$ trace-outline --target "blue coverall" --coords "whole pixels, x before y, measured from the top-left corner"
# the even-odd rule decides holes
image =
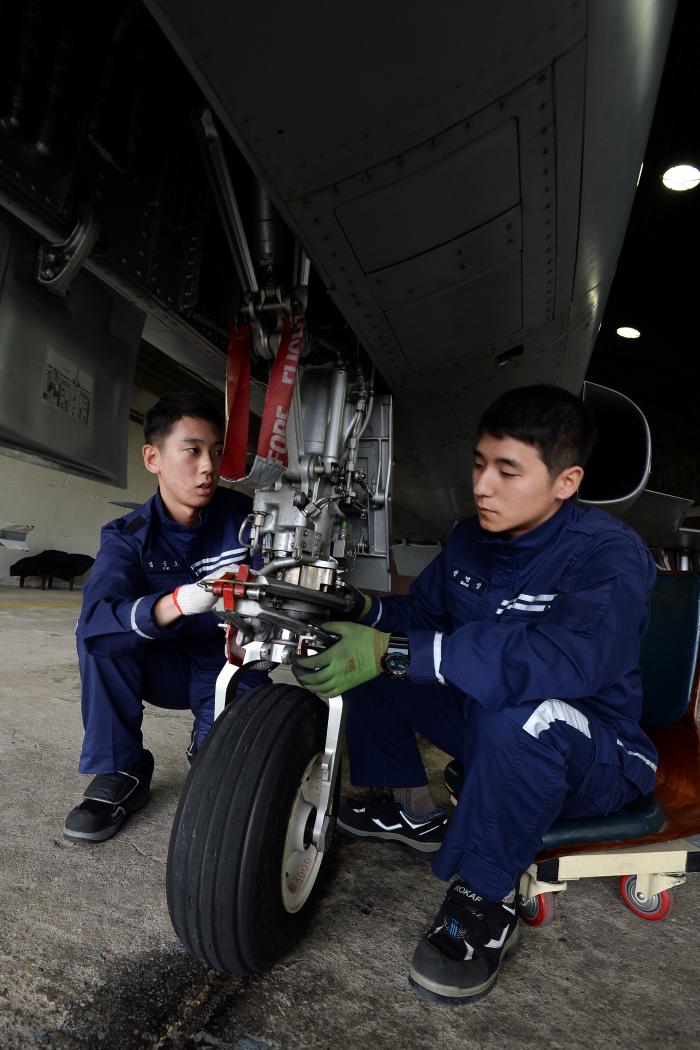
[[[593,816],[613,812],[653,789],[658,755],[639,725],[642,695],[638,653],[656,573],[651,555],[635,532],[606,513],[567,501],[548,521],[510,542],[482,529],[476,517],[458,523],[440,555],[419,575],[407,595],[375,599],[363,623],[408,635],[410,647],[408,681],[391,680],[385,674],[350,693],[347,735],[353,784],[416,787],[427,782],[413,730],[465,763],[465,784],[441,848],[433,858],[433,872],[444,880],[456,874],[490,900],[506,897],[540,848],[542,837],[558,816]]]
[[[239,530],[252,505],[249,498],[240,493],[218,487],[209,505],[200,511],[200,524],[192,528],[176,523],[165,511],[159,491],[142,506],[102,528],[100,548],[85,590],[76,633],[82,685],[82,713],[85,733],[79,767],[82,773],[111,772],[131,766],[141,757],[143,701],[167,708],[190,708],[195,716],[196,744],[200,745],[213,722],[215,681],[225,661],[224,635],[216,615],[208,613],[181,618],[163,628],[153,619],[153,607],[160,597],[173,591],[179,584],[192,583],[235,562],[246,562],[248,551],[239,540]],[[239,689],[263,683],[266,679],[261,673],[247,672]]]

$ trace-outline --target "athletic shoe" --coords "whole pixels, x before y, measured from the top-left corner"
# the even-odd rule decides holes
[[[338,829],[351,837],[362,837],[380,841],[397,841],[422,853],[431,853],[440,849],[448,822],[445,812],[441,807],[425,817],[413,818],[406,814],[390,793],[370,792],[360,797],[346,799],[340,804],[337,822]]]
[[[409,973],[409,982],[420,997],[434,1001],[453,1004],[474,1002],[487,995],[497,980],[501,964],[516,948],[519,942],[519,927],[515,904],[490,901],[477,894],[458,879],[451,886],[430,930],[419,943],[415,951]]]
[[[148,800],[151,780],[155,762],[150,751],[144,750],[139,762],[125,770],[97,775],[89,784],[83,796],[83,801],[68,814],[64,824],[64,838],[81,843],[102,841],[111,837],[119,830],[127,815],[141,808]]]

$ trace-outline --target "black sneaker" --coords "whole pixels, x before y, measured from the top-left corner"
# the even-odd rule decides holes
[[[447,825],[447,815],[441,807],[432,814],[418,819],[408,816],[390,793],[370,793],[357,798],[348,798],[341,802],[337,822],[338,829],[351,837],[363,837],[381,841],[397,841],[422,853],[433,853],[441,847]]]
[[[141,808],[148,800],[151,780],[154,767],[154,759],[150,751],[144,750],[140,761],[128,769],[112,773],[98,774],[86,788],[82,802],[69,813],[64,824],[64,838],[77,842],[99,842],[111,837],[119,830],[127,815]]]
[[[488,994],[497,980],[501,964],[516,948],[519,942],[519,927],[515,904],[490,901],[478,895],[458,879],[450,888],[431,929],[419,943],[415,951],[409,973],[409,982],[420,997],[433,1001],[455,1004],[477,1001]]]

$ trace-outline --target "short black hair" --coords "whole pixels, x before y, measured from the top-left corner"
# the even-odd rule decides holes
[[[189,417],[208,420],[224,431],[224,421],[222,413],[205,396],[195,393],[182,392],[164,395],[153,405],[146,415],[144,422],[144,439],[146,444],[161,446],[179,420],[185,417]]]
[[[554,385],[542,384],[516,388],[500,396],[484,413],[478,423],[477,438],[487,433],[498,439],[509,437],[533,446],[537,449],[552,478],[568,467],[575,466],[585,467],[595,443],[596,427],[591,411],[580,398]]]

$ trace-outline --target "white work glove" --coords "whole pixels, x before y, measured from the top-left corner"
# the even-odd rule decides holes
[[[211,611],[218,600],[217,596],[202,587],[197,582],[178,586],[172,596],[174,604],[181,614],[185,616],[203,613]]]
[[[182,615],[189,615],[210,612],[219,599],[216,595],[202,587],[197,583],[181,585],[173,592],[173,602]],[[214,572],[201,579],[205,581],[220,579],[226,572],[238,567],[238,563],[233,561],[223,565]]]

